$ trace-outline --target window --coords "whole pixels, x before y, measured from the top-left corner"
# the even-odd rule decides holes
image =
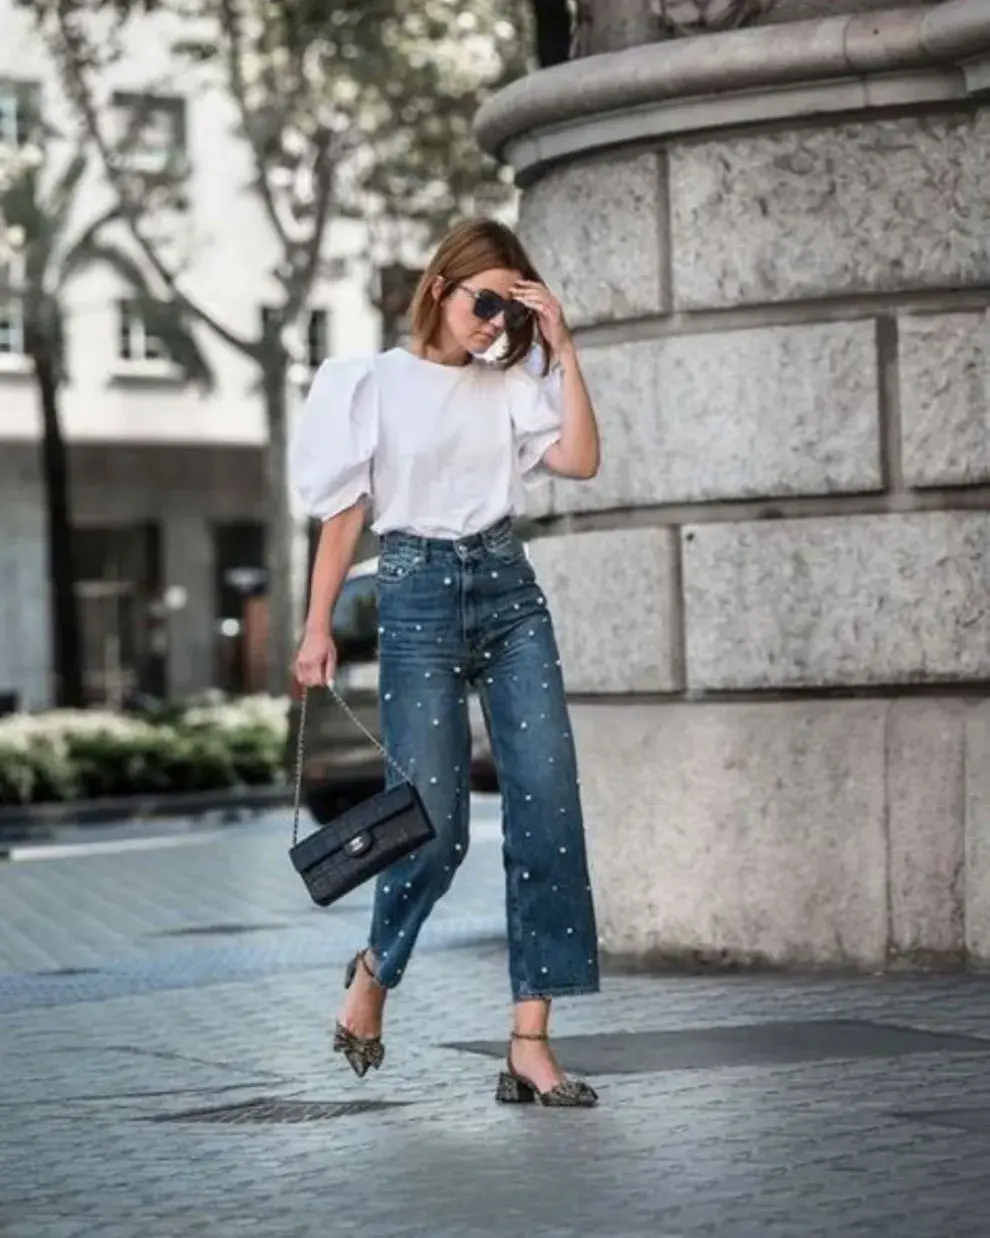
[[[128,167],[151,173],[162,172],[184,155],[186,146],[186,128],[185,101],[177,97],[163,97],[118,91],[114,93],[112,102],[117,115],[118,146]]]
[[[8,87],[2,87],[0,91],[0,141],[10,144],[20,144],[20,110],[18,95]]]
[[[24,356],[24,334],[23,311],[21,305],[16,301],[0,302],[0,356]]]
[[[118,353],[121,358],[128,361],[169,361],[168,351],[163,341],[155,334],[147,330],[140,312],[133,301],[121,301],[118,306],[119,318],[119,332]]]
[[[317,369],[329,354],[329,314],[326,309],[318,308],[303,312],[301,324],[304,348],[304,363],[311,370]],[[262,332],[266,331],[271,323],[275,313],[271,306],[263,306],[261,310]]]
[[[84,680],[88,702],[114,705],[117,709],[135,689],[158,695],[163,693],[163,658],[153,645],[154,627],[149,622],[149,606],[161,587],[161,526],[151,522],[107,527],[75,526],[72,545],[73,573],[78,604]]]
[[[36,88],[26,84],[6,82],[0,84],[0,142],[21,146],[25,145],[31,136],[37,117]]]
[[[0,265],[0,339],[0,356],[24,356],[24,319],[22,302],[16,291],[23,285],[23,256],[16,256],[8,262]]]

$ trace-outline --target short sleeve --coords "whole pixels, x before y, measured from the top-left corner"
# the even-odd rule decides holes
[[[539,377],[543,359],[535,350],[520,367],[510,373],[513,378],[511,398],[511,412],[515,446],[520,473],[524,481],[532,483],[550,476],[542,462],[547,450],[561,438],[561,404],[559,375],[552,373],[546,377]]]
[[[315,376],[301,410],[289,450],[289,481],[309,515],[326,521],[372,493],[372,460],[377,444],[377,413],[371,360],[365,359],[331,359],[323,362]]]

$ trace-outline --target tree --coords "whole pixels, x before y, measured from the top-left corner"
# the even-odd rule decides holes
[[[0,194],[0,216],[17,248],[13,251],[22,274],[17,287],[8,291],[21,301],[25,352],[32,363],[42,421],[41,457],[45,499],[57,704],[78,708],[85,704],[79,618],[75,595],[69,467],[59,412],[60,391],[66,379],[66,294],[74,278],[95,265],[109,266],[125,284],[148,331],[159,338],[186,378],[208,387],[213,376],[178,307],[157,297],[138,261],[105,235],[119,214],[114,206],[74,233],[77,197],[89,163],[81,145],[57,174],[50,175],[40,146],[26,147],[19,171]]]
[[[20,151],[10,143],[4,142],[0,144],[0,194],[4,194],[19,173],[22,165],[22,157]],[[0,212],[0,265],[5,269],[20,238],[15,229],[13,235],[7,223]],[[6,275],[2,280],[6,284]]]
[[[574,54],[580,56],[620,50],[666,38],[695,35],[738,28],[757,22],[776,6],[777,0],[576,0],[576,30]]]
[[[674,35],[688,35],[732,29],[752,24],[765,15],[775,6],[777,0],[659,0],[658,12],[663,33]]]
[[[576,0],[575,29],[573,56],[580,57],[601,53],[618,51],[628,47],[651,42],[659,37],[659,24],[655,0]]]
[[[267,422],[265,516],[270,618],[269,677],[272,691],[282,691],[294,644],[294,616],[302,594],[289,566],[292,524],[286,475],[287,403],[291,365],[301,352],[301,319],[315,282],[323,275],[327,233],[333,217],[358,216],[367,222],[376,259],[411,245],[424,245],[455,216],[504,205],[511,189],[475,144],[470,124],[482,98],[525,66],[518,31],[527,19],[521,0],[489,0],[468,10],[453,0],[34,0],[33,6],[72,103],[98,153],[121,215],[143,256],[180,308],[258,366]],[[125,36],[149,9],[169,10],[190,20],[190,36],[176,45],[175,54],[207,66],[236,109],[239,136],[249,147],[253,168],[251,186],[278,245],[279,258],[272,273],[281,295],[258,334],[249,338],[229,327],[189,294],[163,246],[151,236],[145,207],[105,131],[100,105],[104,69],[123,52]]]

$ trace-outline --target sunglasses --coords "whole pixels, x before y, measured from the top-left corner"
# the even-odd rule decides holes
[[[476,317],[483,321],[490,321],[500,314],[504,314],[504,322],[507,330],[514,331],[521,329],[529,319],[531,311],[519,301],[504,298],[493,290],[487,289],[474,289],[463,284],[458,285],[473,298],[473,311]]]

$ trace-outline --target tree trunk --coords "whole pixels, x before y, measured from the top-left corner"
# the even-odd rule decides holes
[[[34,366],[43,424],[41,458],[45,492],[47,549],[51,592],[53,649],[56,679],[56,701],[59,706],[80,708],[85,705],[79,617],[74,585],[70,491],[66,445],[62,435],[58,410],[58,385],[56,364],[43,344],[37,344],[31,353]]]
[[[283,349],[265,359],[262,368],[268,439],[265,464],[266,495],[265,560],[268,582],[268,688],[273,695],[284,695],[287,691],[296,636],[293,619],[297,607],[292,595],[294,585],[291,556],[292,534],[293,530],[287,471],[288,426],[287,417],[287,380],[288,358]]]

